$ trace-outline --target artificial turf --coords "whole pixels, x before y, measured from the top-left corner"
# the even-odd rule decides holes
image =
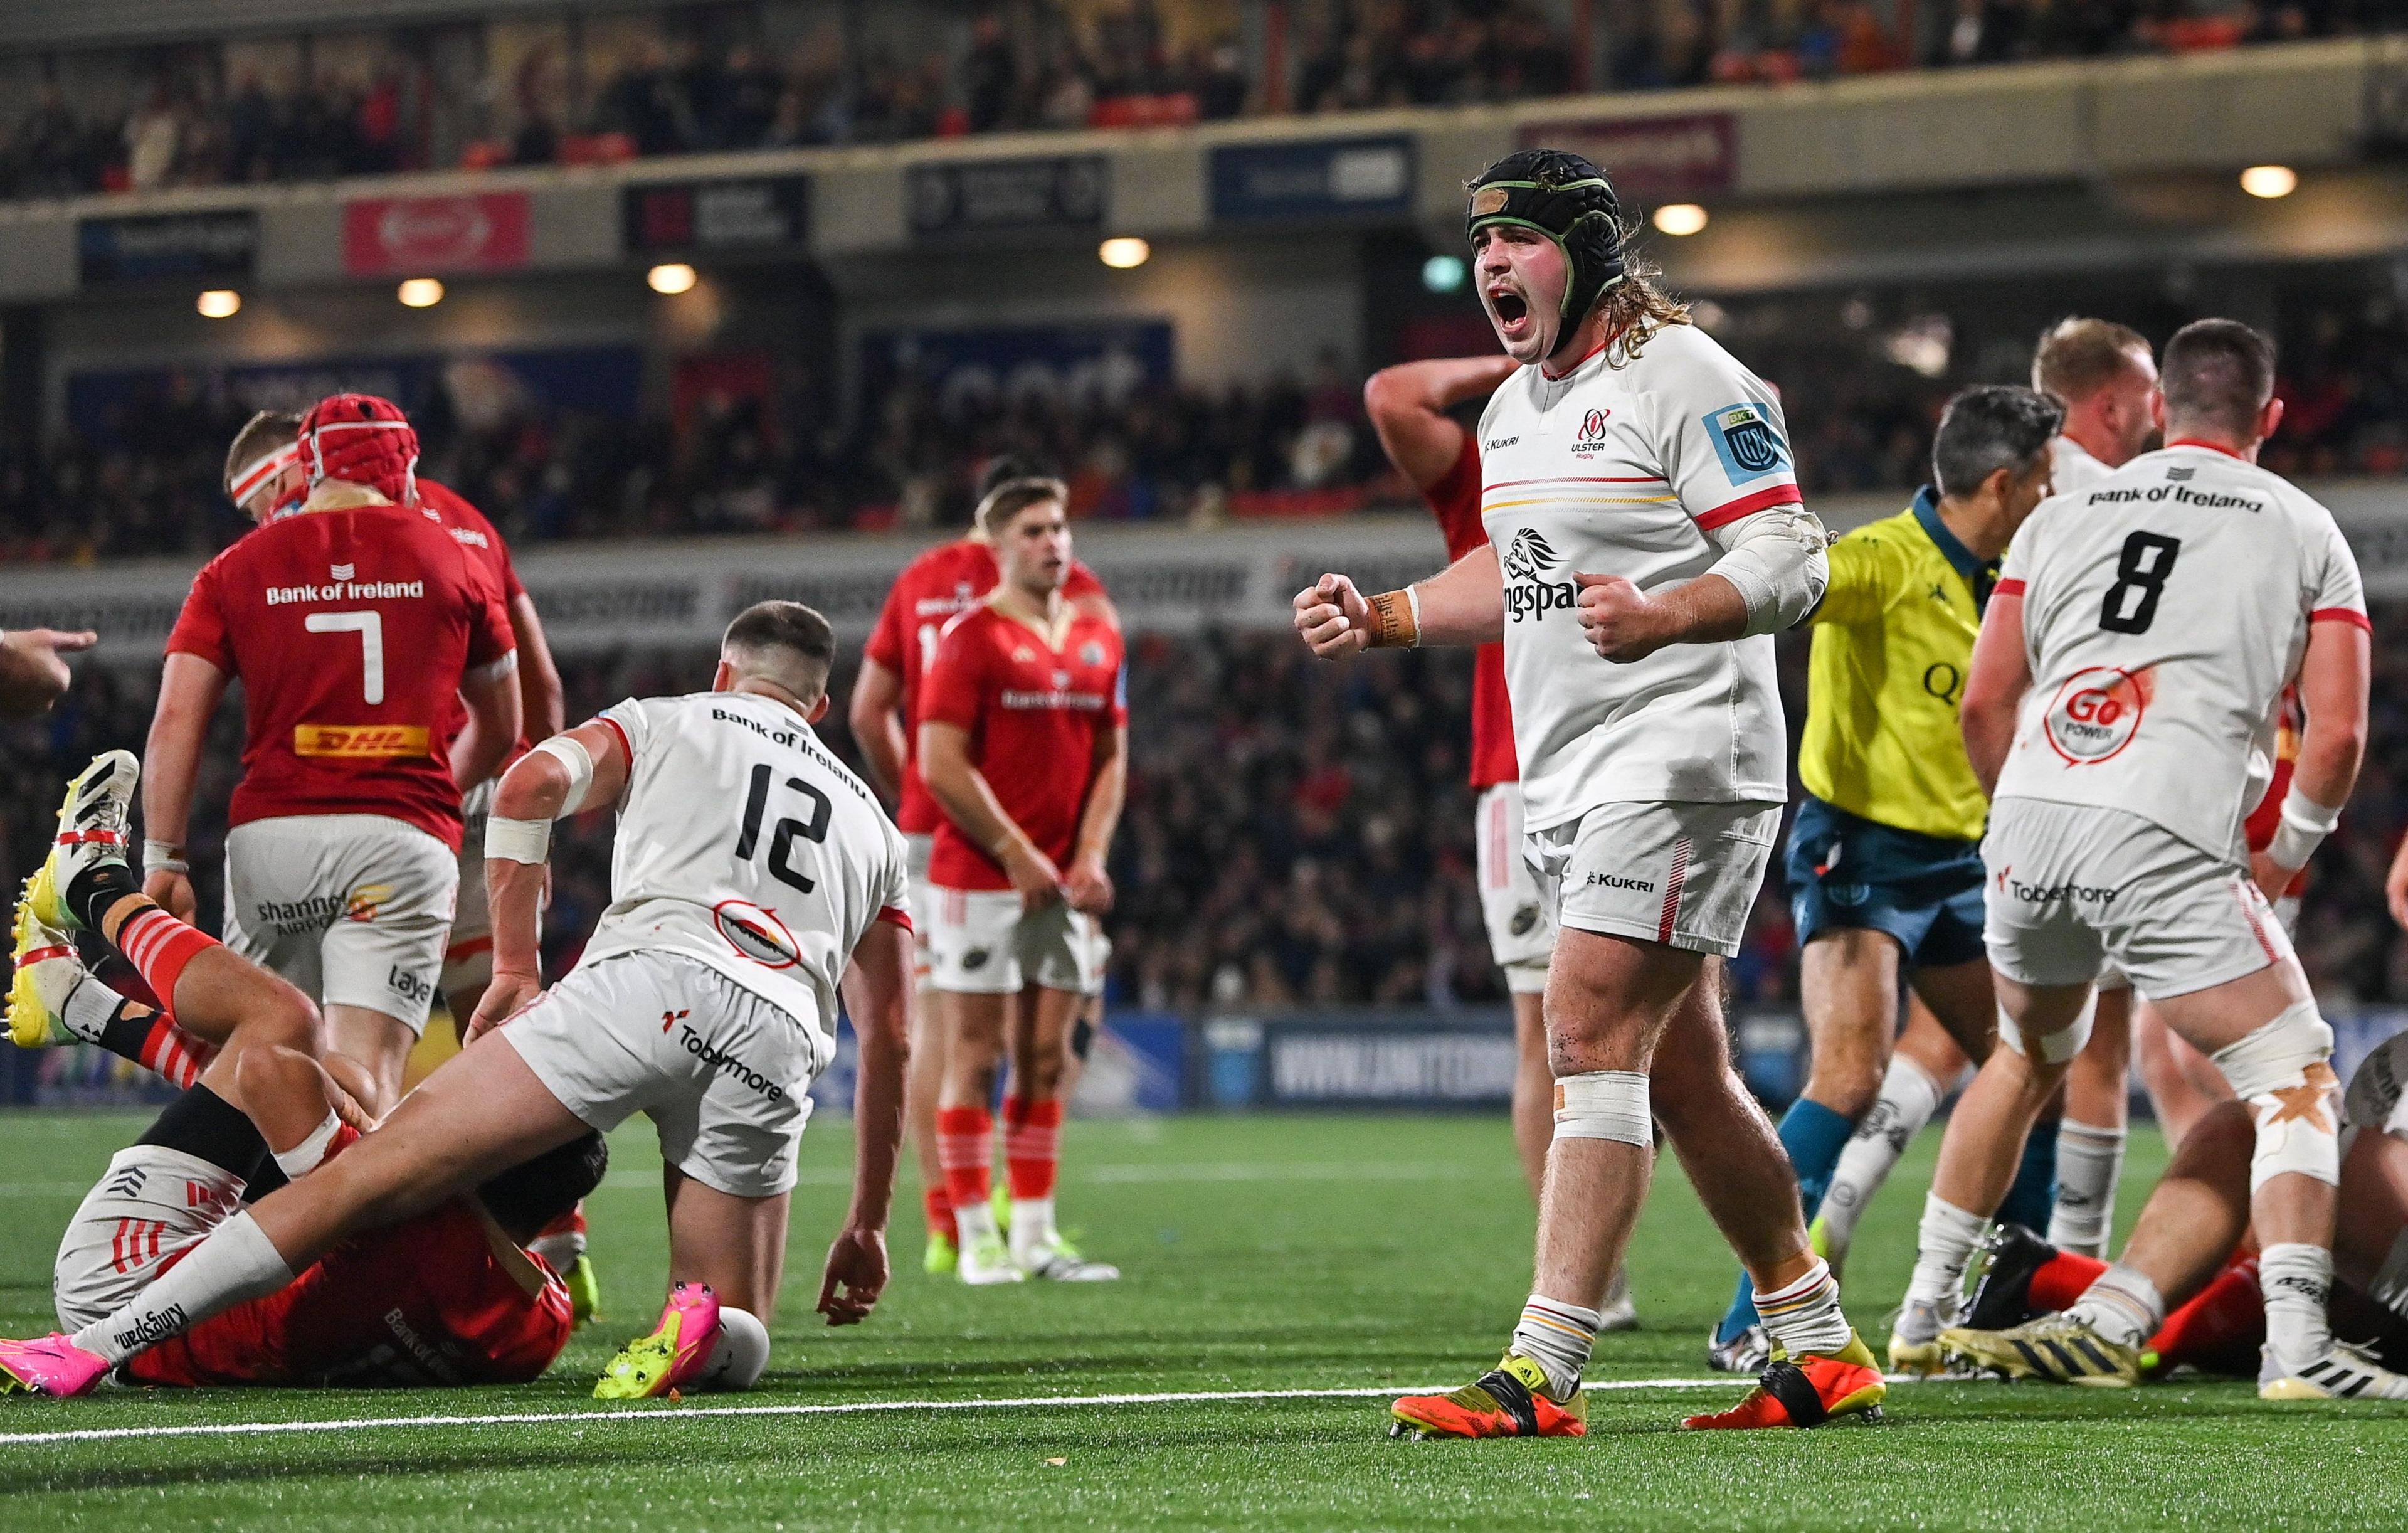
[[[665,1267],[656,1153],[639,1122],[615,1137],[612,1177],[590,1207],[607,1310],[540,1384],[452,1393],[142,1391],[77,1401],[0,1400],[0,1526],[139,1528],[769,1528],[1875,1526],[2408,1526],[2408,1406],[2264,1406],[2243,1383],[2182,1383],[2127,1392],[1939,1383],[1895,1387],[1885,1425],[1803,1433],[1684,1434],[1680,1416],[1735,1397],[1739,1384],[1597,1390],[1587,1440],[1426,1444],[1387,1440],[1380,1397],[937,1406],[1082,1396],[1454,1385],[1492,1362],[1526,1290],[1531,1217],[1502,1121],[1472,1117],[1191,1117],[1071,1125],[1062,1197],[1089,1254],[1122,1264],[1123,1283],[973,1290],[920,1275],[913,1187],[899,1196],[896,1281],[871,1323],[831,1332],[810,1311],[821,1254],[847,1195],[849,1125],[830,1118],[809,1134],[771,1372],[754,1394],[606,1409],[587,1397],[591,1379],[616,1344],[650,1325]],[[0,1332],[50,1329],[50,1256],[66,1214],[138,1118],[0,1112]],[[1668,1158],[1629,1259],[1646,1328],[1599,1341],[1592,1382],[1703,1379],[1700,1339],[1729,1294],[1729,1258]],[[1867,1217],[1847,1279],[1853,1318],[1878,1349],[1904,1278],[1934,1130]],[[565,1419],[31,1442],[23,1435],[66,1430],[558,1413]],[[2164,1158],[2143,1129],[2126,1171],[2125,1225]],[[856,1407],[875,1401],[899,1409],[758,1412],[756,1407]]]

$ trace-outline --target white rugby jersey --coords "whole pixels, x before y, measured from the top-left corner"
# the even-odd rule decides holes
[[[2312,622],[2368,623],[2358,565],[2328,509],[2280,478],[2214,447],[2177,444],[2139,457],[2086,490],[2045,501],[2018,533],[2004,561],[1998,595],[2020,595],[2032,686],[2019,707],[2016,734],[1994,795],[2120,809],[2150,820],[2213,856],[2246,863],[2243,820],[2263,795],[2271,774],[2277,699],[2299,670]]]
[[[815,1070],[832,1059],[838,986],[856,943],[875,919],[910,923],[906,844],[870,791],[825,748],[797,713],[768,698],[747,694],[703,693],[676,697],[624,700],[598,716],[621,733],[632,766],[619,810],[612,866],[612,896],[578,967],[632,951],[666,951],[694,956],[795,1016],[819,1037]]]
[[[1498,389],[1480,424],[1484,525],[1500,561],[1506,603],[1505,662],[1528,831],[1567,823],[1598,803],[1619,801],[1781,802],[1786,798],[1785,738],[1770,636],[1667,647],[1634,664],[1609,663],[1590,648],[1578,623],[1576,573],[1621,575],[1647,591],[1703,575],[1722,555],[1705,531],[1774,507],[1800,503],[1780,408],[1770,389],[1694,325],[1668,325],[1630,359],[1615,344],[1555,380],[1526,365]]]
[[[2089,489],[2114,471],[2069,436],[2060,435],[2051,439],[2053,494],[2061,495]]]

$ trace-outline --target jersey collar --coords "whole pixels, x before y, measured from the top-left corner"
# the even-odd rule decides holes
[[[1917,492],[1912,510],[1920,527],[1975,595],[1977,608],[1983,604],[1996,580],[1998,566],[1996,561],[1985,563],[1975,556],[1947,526],[1939,514],[1939,496],[1935,487],[1926,486]]]
[[[2168,441],[2164,445],[2168,450],[2188,448],[2207,451],[2244,462],[2248,461],[2240,453],[2225,444],[2200,438],[2187,437]]]

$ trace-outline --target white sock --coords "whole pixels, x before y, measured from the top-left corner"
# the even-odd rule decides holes
[[[1012,1200],[1010,1244],[1016,1260],[1051,1248],[1055,1240],[1054,1199],[1050,1196],[1042,1198]]]
[[[1928,1193],[1919,1229],[1917,1260],[1905,1297],[1931,1304],[1945,1318],[1957,1314],[1962,1299],[1963,1280],[1974,1247],[1990,1221],[1942,1200],[1936,1193]]]
[[[1818,1213],[1831,1255],[1844,1255],[1861,1214],[1902,1154],[1938,1110],[1942,1095],[1941,1087],[1918,1063],[1903,1055],[1892,1056],[1875,1103],[1859,1123],[1839,1159]]]
[[[1794,1360],[1808,1354],[1828,1355],[1844,1348],[1852,1333],[1840,1303],[1840,1290],[1825,1260],[1817,1259],[1808,1272],[1794,1282],[1771,1292],[1756,1289],[1753,1300],[1770,1338]]]
[[[327,1147],[340,1127],[339,1121],[331,1109],[322,1123],[303,1140],[289,1150],[275,1153],[274,1158],[288,1179],[295,1179],[317,1168],[325,1159]]]
[[[62,1018],[75,1036],[88,1042],[98,1042],[108,1024],[127,1003],[126,999],[105,983],[87,974],[84,980],[75,987],[61,1009]]]
[[[2097,1278],[2067,1313],[2119,1345],[2137,1348],[2164,1325],[2167,1310],[2165,1301],[2152,1280],[2132,1268],[2117,1264]]]
[[[972,1206],[956,1205],[954,1211],[960,1249],[967,1251],[975,1241],[996,1237],[997,1228],[991,1205],[983,1199]]]
[[[2259,1256],[2259,1277],[2266,1319],[2268,1343],[2277,1362],[2287,1372],[2295,1372],[2315,1362],[2330,1350],[2332,1340],[2326,1311],[2332,1280],[2332,1257],[2329,1249],[2305,1243],[2285,1242],[2264,1246]]]
[[[115,1363],[239,1303],[275,1292],[293,1281],[294,1271],[257,1225],[248,1210],[226,1221],[191,1250],[190,1254],[122,1308],[79,1331],[71,1340],[78,1348]]]
[[[2070,1117],[2060,1121],[2057,1148],[2057,1193],[2047,1234],[2048,1242],[2065,1252],[2101,1258],[2107,1247],[2112,1228],[2115,1193],[2126,1148],[2126,1130],[2120,1125],[2110,1127],[2079,1123]]]
[[[530,1241],[526,1248],[530,1253],[540,1257],[556,1272],[565,1274],[586,1252],[589,1238],[585,1232],[571,1229],[541,1236]]]
[[[1539,1363],[1547,1374],[1549,1397],[1559,1403],[1570,1399],[1577,1390],[1601,1321],[1600,1311],[1534,1295],[1529,1297],[1512,1338],[1510,1352]]]

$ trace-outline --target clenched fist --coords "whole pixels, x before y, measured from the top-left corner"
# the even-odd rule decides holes
[[[1631,581],[1620,576],[1576,573],[1574,579],[1579,586],[1578,620],[1589,643],[1601,657],[1616,663],[1635,662],[1663,647],[1668,640],[1662,634],[1659,609]]]
[[[1369,602],[1347,576],[1325,573],[1315,584],[1298,593],[1294,599],[1295,625],[1301,638],[1319,658],[1333,659],[1354,655],[1369,647],[1371,615]]]

